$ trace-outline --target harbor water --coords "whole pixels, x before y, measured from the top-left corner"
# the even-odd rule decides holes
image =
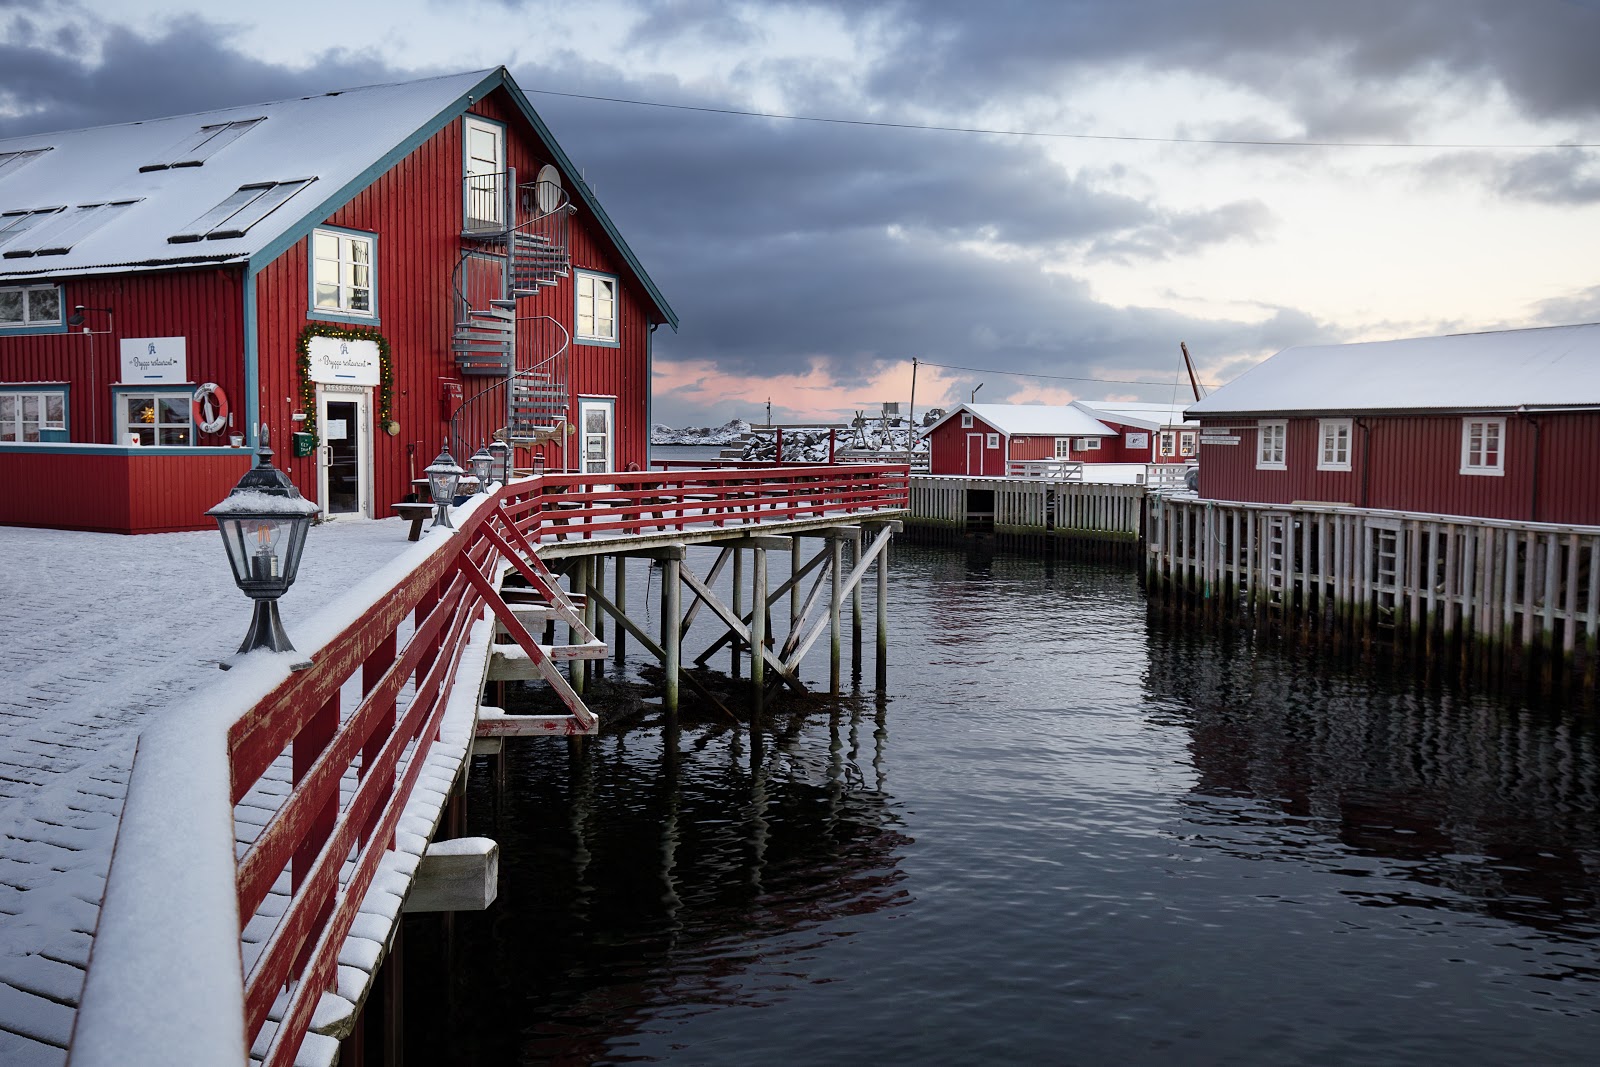
[[[1499,702],[1229,634],[1188,630],[1148,612],[1133,574],[1123,569],[896,544],[893,556],[890,665],[884,690],[874,685],[869,631],[863,670],[844,700],[784,698],[758,733],[688,710],[675,729],[617,689],[609,728],[579,751],[553,739],[512,744],[501,797],[481,761],[469,788],[469,830],[501,841],[501,897],[487,913],[455,915],[449,953],[440,952],[438,916],[407,920],[408,1059],[428,1063],[921,1064],[1502,1064],[1591,1062],[1600,1036],[1600,764],[1593,714]],[[826,689],[826,641],[805,674]],[[716,632],[697,630],[685,651],[699,651]]]

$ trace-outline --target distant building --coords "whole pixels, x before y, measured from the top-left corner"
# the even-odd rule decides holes
[[[1185,405],[1124,401],[1075,401],[1074,405],[1117,431],[1120,440],[1092,461],[1107,462],[1136,462],[1169,464],[1193,462],[1198,452],[1198,423],[1188,421],[1184,415]]]
[[[945,414],[926,431],[930,442],[930,474],[1004,477],[1010,462],[1028,460],[1093,460],[1116,453],[1119,432],[1077,406],[963,404]]]
[[[1187,415],[1201,424],[1199,490],[1203,498],[1264,503],[1321,502],[1391,510],[1575,524],[1600,524],[1600,482],[1595,474],[1600,448],[1600,323],[1340,345],[1302,346],[1284,350],[1187,409]]]
[[[265,425],[279,463],[327,515],[384,516],[449,439],[459,462],[497,433],[518,446],[523,466],[541,449],[550,468],[599,471],[646,465],[652,331],[677,317],[505,68],[83,130],[0,139],[0,481],[26,490],[2,494],[0,523],[130,532],[203,528],[205,510],[236,484]]]

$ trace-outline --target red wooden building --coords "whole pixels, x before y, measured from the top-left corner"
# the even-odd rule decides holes
[[[925,432],[930,440],[930,474],[1004,477],[1009,463],[1018,461],[1061,460],[1091,464],[1128,463],[1180,463],[1194,455],[1198,425],[1184,422],[1182,406],[1128,402],[1077,402],[1066,406],[1030,405],[964,404],[948,412]]]
[[[1595,474],[1600,457],[1600,323],[1342,345],[1296,347],[1284,350],[1186,410],[1201,423],[1199,492],[1204,498],[1283,504],[1310,501],[1383,509],[1571,524],[1600,524],[1600,483]]]
[[[223,496],[247,466],[264,426],[280,464],[325,513],[382,517],[449,440],[458,462],[496,435],[512,443],[523,466],[539,451],[551,469],[603,471],[647,464],[651,335],[676,315],[505,68],[163,119],[0,140],[0,479],[27,492],[5,494],[0,523],[133,532],[205,528],[204,510]]]

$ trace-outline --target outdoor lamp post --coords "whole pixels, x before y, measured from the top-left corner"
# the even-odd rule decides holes
[[[481,491],[487,492],[490,482],[494,480],[495,459],[486,447],[480,446],[479,450],[469,459],[469,465],[472,475],[476,478]]]
[[[496,440],[488,446],[494,465],[491,474],[493,480],[505,485],[509,481],[510,471],[510,458],[511,448],[504,441]]]
[[[437,508],[432,528],[442,527],[453,528],[448,512],[456,494],[461,477],[465,473],[452,457],[446,443],[437,457],[424,471],[428,478],[432,500]]]
[[[248,470],[228,496],[205,513],[216,519],[238,587],[256,603],[251,625],[237,653],[242,655],[260,648],[280,653],[295,651],[280,622],[277,601],[295,581],[307,532],[318,506],[302,497],[284,473],[273,467],[264,426],[256,466]],[[295,670],[310,666],[309,661],[293,664]],[[220,666],[226,670],[233,665],[224,661]]]
[[[539,450],[534,452],[532,463],[532,470],[535,477],[542,477],[546,469],[546,460],[543,451]]]

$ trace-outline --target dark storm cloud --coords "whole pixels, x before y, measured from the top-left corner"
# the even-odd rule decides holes
[[[0,36],[0,101],[16,115],[0,117],[0,137],[50,129],[79,128],[286,98],[297,95],[437,73],[433,71],[396,71],[371,53],[337,51],[322,53],[306,70],[293,70],[249,58],[225,44],[226,29],[194,17],[174,20],[155,36],[145,37],[117,24],[104,25],[100,59],[96,64],[83,61],[81,42],[87,30],[69,25],[45,40],[31,21],[19,16],[1,23],[6,29]]]
[[[1517,156],[1453,153],[1439,157],[1418,169],[1426,181],[1449,182],[1469,182],[1485,187],[1500,196],[1559,206],[1577,206],[1600,203],[1600,155],[1589,149],[1549,149]]]

